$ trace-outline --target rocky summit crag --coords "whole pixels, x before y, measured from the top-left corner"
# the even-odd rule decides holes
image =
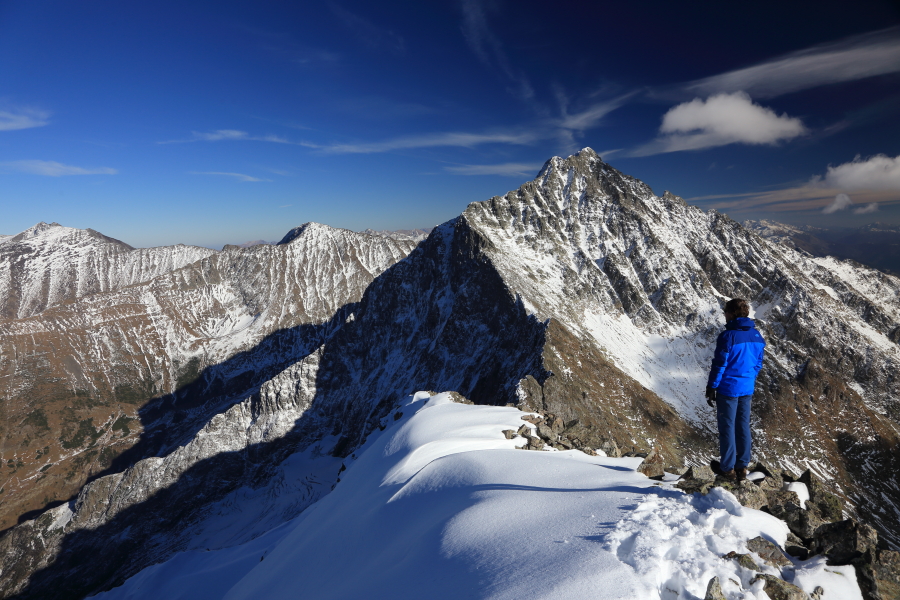
[[[760,237],[722,214],[693,207],[671,193],[656,196],[645,184],[614,169],[588,148],[568,158],[551,158],[534,180],[503,196],[474,204],[419,242],[346,232],[312,224],[292,230],[280,245],[225,249],[138,283],[48,305],[32,317],[5,319],[0,337],[0,397],[4,398],[3,499],[29,497],[22,490],[56,476],[65,502],[6,531],[0,539],[0,596],[27,598],[79,598],[109,587],[189,546],[215,504],[237,488],[264,489],[280,477],[279,464],[299,451],[346,457],[389,417],[400,399],[417,390],[454,390],[478,404],[514,405],[546,414],[547,444],[652,454],[653,469],[704,465],[716,454],[714,417],[701,397],[715,340],[724,323],[720,309],[727,297],[749,298],[768,347],[754,406],[755,454],[769,466],[814,473],[852,516],[876,528],[884,544],[900,545],[900,490],[896,477],[900,436],[900,279],[855,264],[811,256]],[[306,479],[296,502],[267,521],[292,518],[337,483],[339,470]],[[42,503],[18,501],[5,515],[7,524]]]

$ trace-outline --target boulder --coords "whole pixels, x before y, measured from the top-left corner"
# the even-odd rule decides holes
[[[800,519],[800,525],[798,529],[795,533],[799,536],[804,539],[810,540],[814,538],[815,532],[818,528],[827,523],[827,522],[822,519],[817,511],[813,510],[806,510],[801,512]]]
[[[518,435],[523,437],[527,437],[531,435],[531,428],[524,424],[516,431]]]
[[[760,574],[753,579],[752,583],[761,580],[765,581],[764,590],[771,600],[809,600],[809,596],[802,589],[779,578],[771,575],[764,574]]]
[[[709,581],[706,593],[703,600],[727,600],[724,594],[722,591],[720,581],[718,577],[714,577]]]
[[[454,391],[448,392],[449,399],[453,402],[457,403],[470,405],[474,405],[474,402],[470,400],[458,392]],[[430,392],[429,393],[431,395],[435,395]]]
[[[532,424],[536,425],[544,419],[538,415],[532,414],[526,414],[520,417],[522,420]]]
[[[656,448],[653,448],[647,455],[636,470],[650,478],[659,479],[665,478],[664,465],[665,462],[663,456],[658,452]]]
[[[749,570],[757,572],[761,572],[762,569],[759,567],[749,554],[742,554],[732,551],[722,557],[727,560],[734,560],[741,566]]]
[[[565,428],[565,424],[562,418],[552,414],[549,414],[547,420],[549,426],[554,435],[559,435]]]
[[[538,436],[539,436],[546,441],[555,441],[558,437],[549,424],[545,421],[537,422],[537,426],[536,428]]]
[[[622,454],[614,439],[604,439],[600,445],[599,449],[603,451],[608,457],[618,458],[622,456]]]
[[[527,436],[528,442],[526,449],[531,450],[544,450],[544,442],[541,438],[534,436]]]
[[[878,600],[896,599],[900,598],[900,553],[895,551],[881,550],[877,559],[872,566],[873,591],[878,594]]]
[[[715,481],[716,475],[708,465],[700,465],[698,466],[691,466],[681,477],[684,479],[697,479],[707,481]]]
[[[768,468],[765,464],[758,462],[755,466],[753,470],[764,474],[765,478],[757,482],[757,485],[766,492],[771,491],[778,491],[783,489],[784,480],[779,471]]]
[[[804,541],[791,531],[789,531],[785,545],[785,550],[787,554],[800,560],[807,560],[810,555],[809,549],[804,542]]]
[[[877,534],[873,528],[850,519],[822,525],[815,530],[813,542],[816,553],[826,554],[831,564],[843,565],[854,563],[872,562],[877,550]]]
[[[514,430],[509,429],[507,430],[503,430],[502,432],[504,435],[506,439],[514,439],[519,434]]]
[[[816,519],[824,523],[829,523],[839,521],[843,518],[843,502],[835,495],[826,489],[820,479],[813,474],[809,469],[799,477],[799,481],[806,485],[811,499],[807,503],[807,510],[814,514]]]
[[[752,482],[746,480],[738,482],[729,480],[722,477],[718,477],[714,482],[714,487],[721,487],[731,492],[743,506],[757,510],[767,505],[768,501],[764,492]]]
[[[767,565],[778,568],[794,565],[785,555],[777,545],[759,536],[747,541],[748,550],[757,554]]]
[[[804,512],[800,504],[799,496],[795,492],[787,490],[765,491],[767,499],[767,509],[769,513],[785,522],[788,526],[789,530],[796,535],[808,539],[812,535],[803,535],[798,532],[805,531],[802,522]]]
[[[676,487],[682,490],[687,494],[699,493],[705,495],[714,486],[714,482],[710,480],[705,480],[690,478],[681,478],[675,484]]]

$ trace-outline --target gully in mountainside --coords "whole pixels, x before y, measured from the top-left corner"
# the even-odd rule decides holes
[[[736,297],[725,304],[726,329],[718,337],[706,390],[707,403],[716,408],[720,451],[720,467],[722,476],[733,481],[746,479],[748,465],[750,461],[752,445],[750,425],[750,408],[756,378],[763,365],[765,341],[755,328],[754,321],[748,318],[750,307],[746,300]]]

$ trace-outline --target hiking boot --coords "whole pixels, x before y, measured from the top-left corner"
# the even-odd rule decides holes
[[[745,467],[735,469],[736,478],[739,482],[747,479],[748,469]]]
[[[720,477],[729,481],[735,482],[737,481],[737,477],[736,473],[734,469],[721,473]]]

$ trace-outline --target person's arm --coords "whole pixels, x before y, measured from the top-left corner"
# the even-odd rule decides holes
[[[731,349],[731,336],[727,335],[727,332],[723,332],[717,339],[717,343],[712,362],[707,386],[714,389],[718,387],[723,375]]]

